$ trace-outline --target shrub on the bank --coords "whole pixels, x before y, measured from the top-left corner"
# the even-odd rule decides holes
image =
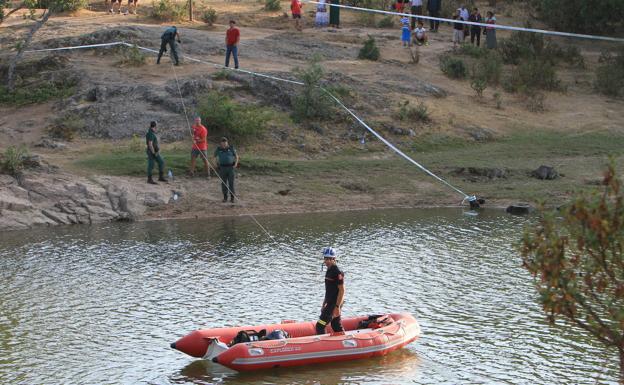
[[[472,44],[465,43],[460,45],[460,53],[469,56],[476,58],[481,58],[487,56],[490,51],[483,47],[479,47],[475,46]]]
[[[172,0],[158,0],[152,2],[152,11],[151,16],[156,19],[160,21],[179,21],[184,19],[188,13],[188,3],[186,2],[178,3]]]
[[[273,113],[269,109],[251,105],[240,105],[232,100],[226,95],[213,91],[199,97],[197,107],[198,114],[205,120],[210,122],[213,129],[217,136],[224,135],[236,141],[241,142],[259,136],[265,129],[267,124],[273,117]]]
[[[624,50],[622,47],[616,55],[606,52],[601,53],[600,61],[601,65],[596,70],[596,79],[594,84],[596,89],[601,93],[613,97],[624,96]]]
[[[317,58],[314,58],[307,67],[303,69],[298,68],[294,71],[305,85],[299,88],[299,93],[292,98],[293,118],[297,121],[302,122],[311,119],[325,119],[331,117],[333,108],[333,104],[327,94],[320,89],[320,82],[324,74],[323,70],[319,63]]]
[[[405,101],[399,104],[399,110],[397,116],[399,120],[404,121],[413,121],[426,123],[430,121],[430,117],[427,105],[424,102],[420,101],[416,107],[411,106],[409,101]]]
[[[23,87],[18,87],[12,92],[8,91],[5,87],[0,85],[0,104],[13,105],[19,106],[24,105],[42,103],[48,101],[67,97],[73,94],[75,88],[75,84],[73,81],[61,82],[52,82],[46,81],[35,84],[27,85]]]
[[[456,79],[462,79],[466,77],[467,73],[466,65],[462,59],[447,55],[445,55],[440,58],[440,68],[444,74],[451,78]]]
[[[124,46],[120,46],[119,51],[120,59],[118,63],[121,66],[132,66],[136,67],[144,65],[146,61],[146,56],[140,51],[136,45],[131,46],[133,47]]]
[[[392,17],[388,15],[388,16],[383,17],[378,23],[378,27],[381,28],[393,28],[394,26],[394,21]]]
[[[584,60],[577,46],[570,45],[563,48],[550,40],[545,38],[540,34],[525,32],[515,32],[507,39],[500,39],[498,47],[504,62],[508,64],[519,64],[525,60],[539,59],[543,61],[549,61],[552,65],[562,62],[580,67],[584,66]],[[526,27],[530,27],[529,23]]]
[[[281,5],[280,0],[265,0],[265,2],[264,9],[267,11],[277,11],[281,10]]]
[[[208,25],[208,26],[212,26],[217,19],[217,14],[216,10],[211,7],[203,11],[202,16],[202,21]]]
[[[572,32],[582,33],[601,34],[607,32],[611,32],[622,26],[622,20],[624,20],[624,6],[621,0],[596,0],[592,1],[584,0],[533,0],[541,17],[545,22],[555,29]]]
[[[520,64],[514,69],[504,85],[505,90],[509,92],[527,92],[531,90],[540,90],[559,91],[563,90],[560,80],[557,78],[554,66],[548,62],[540,60],[530,60]]]
[[[359,59],[377,61],[380,56],[379,48],[377,47],[375,39],[369,35],[363,46],[360,50],[358,56]]]
[[[47,130],[49,135],[54,138],[61,139],[67,141],[71,141],[75,138],[76,134],[85,128],[86,124],[84,120],[80,116],[73,114],[67,114],[67,115],[57,118],[53,123]]]
[[[0,159],[0,170],[5,173],[9,174],[13,176],[18,176],[24,168],[24,163],[25,159],[28,155],[28,149],[24,146],[10,146],[6,148],[4,153]]]

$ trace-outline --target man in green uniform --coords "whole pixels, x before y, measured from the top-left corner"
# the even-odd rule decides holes
[[[171,56],[175,65],[179,65],[179,60],[177,52],[176,42],[181,43],[180,37],[176,27],[172,26],[165,30],[161,37],[161,47],[159,52],[157,58],[156,64],[160,64],[160,60],[163,54],[163,53],[167,51],[167,45],[169,45],[170,49]]]
[[[154,161],[158,164],[159,173],[159,177],[158,181],[166,182],[167,181],[164,177],[164,163],[163,159],[160,154],[159,149],[158,139],[156,133],[156,129],[157,123],[154,121],[152,121],[148,130],[146,134],[146,151],[148,159],[147,174],[147,183],[152,184],[157,184],[152,177],[152,171],[154,167]]]
[[[223,202],[227,202],[228,192],[229,192],[231,201],[233,204],[235,192],[234,187],[235,169],[238,165],[239,161],[239,157],[235,149],[229,145],[227,137],[222,137],[219,147],[218,146],[214,153],[215,163],[218,168],[219,176],[221,180],[221,184],[223,196]]]

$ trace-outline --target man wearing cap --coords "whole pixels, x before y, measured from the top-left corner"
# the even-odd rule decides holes
[[[332,247],[328,247],[323,250],[324,265],[328,268],[325,277],[325,296],[319,321],[316,324],[316,334],[325,334],[325,328],[329,322],[334,332],[342,332],[344,329],[341,323],[341,311],[344,300],[345,287],[344,284],[344,273],[338,267],[336,263],[336,252]]]
[[[230,146],[226,137],[223,137],[214,153],[215,164],[217,164],[219,176],[221,180],[221,184],[223,196],[223,202],[227,202],[228,193],[229,191],[231,203],[235,202],[234,201],[235,190],[234,187],[235,169],[238,165],[239,161],[239,157],[234,147]]]
[[[161,36],[161,47],[159,52],[157,58],[156,64],[160,64],[161,57],[163,56],[163,53],[167,51],[167,45],[169,45],[171,52],[171,58],[173,59],[174,65],[179,66],[179,60],[177,52],[176,41],[181,44],[180,36],[175,26],[171,26],[165,30],[165,31]]]
[[[167,181],[164,177],[164,161],[160,154],[158,140],[156,133],[157,129],[156,130],[157,123],[154,121],[152,121],[148,130],[146,134],[146,151],[148,159],[147,174],[147,183],[152,184],[157,184],[152,177],[152,173],[154,166],[155,161],[158,165],[159,175],[158,181],[166,182]]]

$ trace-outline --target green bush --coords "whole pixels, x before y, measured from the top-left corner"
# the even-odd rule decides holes
[[[333,113],[334,105],[332,101],[329,97],[320,87],[320,82],[324,74],[324,72],[318,61],[315,57],[305,69],[296,68],[295,72],[304,84],[304,86],[299,88],[300,92],[292,98],[293,118],[300,123],[311,119],[327,119],[331,117]]]
[[[399,110],[397,116],[399,120],[404,121],[414,121],[421,122],[425,123],[431,121],[427,105],[422,101],[415,107],[410,106],[410,101],[405,101],[399,104]]]
[[[470,82],[471,87],[476,93],[479,98],[483,97],[483,92],[487,87],[488,83],[486,78],[480,77],[476,76],[478,77],[472,77],[471,80],[471,84]]]
[[[222,69],[212,74],[212,79],[215,80],[227,80],[229,76],[229,70]]]
[[[380,55],[379,49],[376,45],[375,39],[369,35],[363,46],[360,50],[358,56],[359,59],[376,61],[379,59]]]
[[[592,1],[582,0],[534,0],[541,18],[554,29],[572,32],[598,34],[615,31],[623,25],[622,20],[624,20],[624,5],[621,0],[596,0]]]
[[[212,91],[199,97],[197,107],[198,114],[206,121],[211,123],[210,125],[217,136],[225,135],[235,141],[243,142],[258,136],[264,131],[269,121],[273,119],[274,113],[269,109],[251,105],[240,105],[231,100],[227,95],[221,94],[215,91]]]
[[[42,103],[52,100],[65,98],[70,96],[74,93],[76,84],[72,81],[68,81],[63,83],[59,82],[54,82],[46,81],[41,83],[25,85],[21,87],[17,87],[13,92],[9,92],[4,86],[0,86],[0,104],[20,106],[24,105]]]
[[[443,55],[440,59],[440,68],[444,74],[451,78],[456,79],[462,79],[466,77],[467,73],[466,65],[462,59],[453,57],[448,55]]]
[[[487,55],[480,58],[475,64],[472,69],[471,78],[473,79],[478,78],[486,82],[486,84],[494,85],[498,85],[502,74],[503,64],[501,56],[495,51],[490,51]]]
[[[394,21],[392,17],[388,15],[388,16],[383,17],[378,23],[378,27],[381,28],[393,28],[394,26]]]
[[[557,78],[554,66],[550,62],[539,60],[529,60],[518,65],[512,72],[507,82],[503,87],[509,92],[522,92],[526,93],[532,90],[538,90],[561,91],[563,90],[560,80]]]
[[[280,0],[264,0],[264,10],[269,11],[277,11],[281,10],[281,5]]]
[[[596,79],[594,85],[597,90],[602,94],[614,97],[624,96],[624,48],[620,48],[619,52],[615,55],[605,52],[601,53],[600,61],[601,65],[596,68]]]
[[[24,146],[10,146],[6,148],[6,149],[0,160],[0,168],[2,172],[9,174],[13,176],[18,176],[24,168],[25,159],[28,155],[28,149]]]
[[[543,37],[541,34],[525,32],[513,32],[509,39],[501,39],[498,44],[498,48],[502,56],[504,63],[509,64],[519,64],[522,59],[532,59],[543,56],[544,49],[546,45]],[[525,27],[531,27],[529,23]]]
[[[216,10],[211,7],[203,11],[202,16],[202,21],[207,24],[207,25],[212,26],[217,19],[217,14]]]
[[[162,21],[180,21],[184,19],[188,13],[188,2],[185,1],[181,3],[178,3],[173,0],[159,0],[152,2],[152,11],[151,16],[157,20]]]
[[[136,45],[130,47],[126,46],[120,46],[119,49],[120,61],[119,59],[118,65],[123,66],[132,66],[136,67],[143,66],[146,62],[146,56],[139,49]]]
[[[49,135],[54,138],[61,139],[67,141],[71,141],[75,138],[76,134],[85,128],[86,124],[84,120],[77,115],[71,113],[64,116],[57,118],[51,126],[47,130]]]
[[[481,58],[487,56],[490,51],[483,47],[478,47],[471,44],[465,43],[460,45],[460,53],[469,56],[476,58]]]

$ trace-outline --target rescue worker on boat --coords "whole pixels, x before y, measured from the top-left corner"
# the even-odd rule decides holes
[[[331,247],[326,247],[323,251],[324,265],[328,268],[325,277],[325,296],[319,321],[316,324],[316,334],[325,334],[325,327],[330,323],[334,332],[343,332],[344,329],[341,323],[341,310],[343,305],[345,289],[344,280],[344,273],[338,267],[336,263],[336,251]]]

